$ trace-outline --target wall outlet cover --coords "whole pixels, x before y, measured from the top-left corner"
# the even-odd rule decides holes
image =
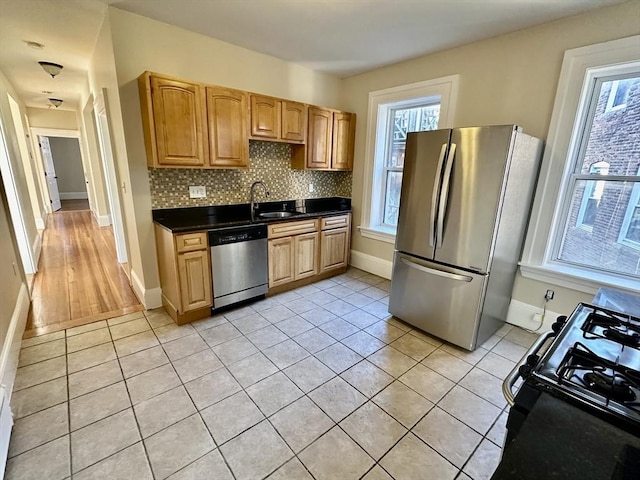
[[[205,198],[206,196],[206,187],[204,186],[189,186],[189,197],[192,198]]]
[[[309,183],[308,190],[310,193],[314,192],[314,185],[313,183]]]

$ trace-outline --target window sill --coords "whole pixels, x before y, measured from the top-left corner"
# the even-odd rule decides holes
[[[362,236],[376,240],[381,241],[395,245],[396,233],[395,229],[380,227],[373,228],[360,226],[358,228]]]
[[[611,287],[634,292],[640,291],[640,282],[630,279],[610,274],[602,273],[564,265],[548,264],[543,266],[527,264],[520,264],[520,270],[523,277],[545,282],[579,291],[584,293],[595,294],[600,287]]]

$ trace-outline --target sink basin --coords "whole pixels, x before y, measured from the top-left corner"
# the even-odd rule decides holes
[[[294,212],[282,211],[279,211],[275,212],[270,212],[260,213],[257,215],[261,218],[286,218],[295,215],[295,213]]]

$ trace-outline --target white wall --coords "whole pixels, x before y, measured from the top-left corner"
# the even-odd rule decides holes
[[[490,125],[515,123],[521,125],[526,133],[546,139],[564,51],[569,49],[633,35],[640,33],[639,11],[640,1],[634,0],[623,4],[591,11],[587,13],[415,59],[345,79],[343,83],[342,95],[343,107],[358,114],[356,138],[353,193],[354,227],[359,225],[362,212],[362,198],[368,95],[370,91],[456,74],[461,75],[454,126]],[[578,301],[590,300],[592,295],[531,280],[518,276],[512,298],[531,305],[541,305],[546,288],[556,290],[556,298],[549,307],[556,311],[569,313]],[[356,227],[353,236],[352,248],[357,252],[388,262],[392,260],[393,245],[361,236]]]
[[[49,141],[50,145],[61,199],[69,199],[88,198],[79,142],[77,138],[49,137]]]

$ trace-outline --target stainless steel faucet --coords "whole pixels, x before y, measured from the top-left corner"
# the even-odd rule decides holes
[[[257,207],[255,200],[255,188],[258,186],[262,186],[264,190],[265,196],[267,197],[271,194],[265,184],[261,181],[256,181],[251,185],[250,192],[251,221],[255,220],[255,211]]]

